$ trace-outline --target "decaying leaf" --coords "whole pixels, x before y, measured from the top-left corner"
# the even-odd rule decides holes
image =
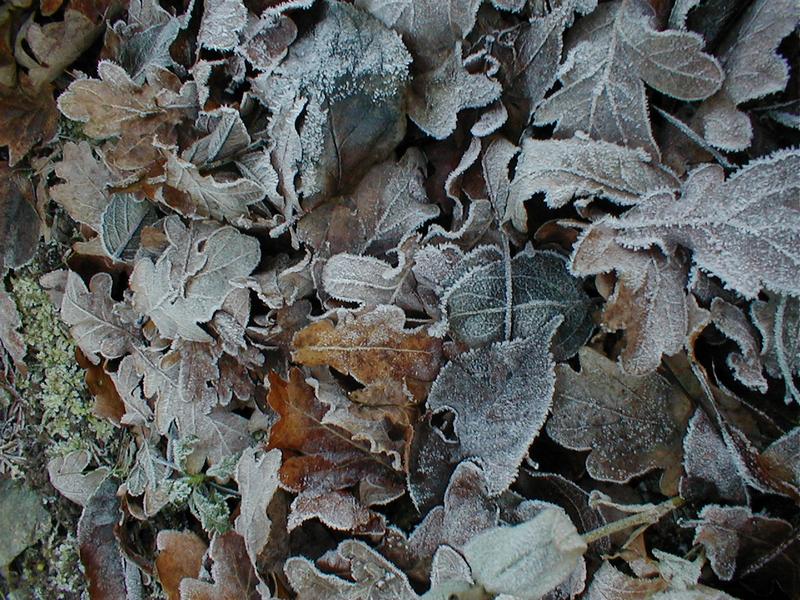
[[[212,561],[211,572],[212,583],[193,578],[186,577],[180,581],[179,592],[181,600],[261,600],[261,595],[257,590],[258,580],[247,556],[244,540],[236,532],[229,532],[212,539],[208,555]]]
[[[797,200],[800,183],[800,151],[783,151],[766,158],[751,162],[725,181],[722,168],[712,165],[705,165],[692,172],[684,185],[681,199],[673,202],[661,194],[654,194],[617,219],[609,219],[607,224],[618,230],[616,239],[624,245],[637,248],[658,245],[668,254],[672,254],[677,244],[691,249],[694,262],[699,268],[717,275],[726,285],[748,298],[754,298],[764,288],[788,294],[800,293],[795,275],[800,264],[800,259],[794,251],[800,243],[800,205]]]
[[[186,578],[198,578],[207,548],[207,544],[195,534],[190,531],[161,530],[157,535],[156,542],[158,553],[155,562],[156,574],[169,600],[180,600],[179,586],[181,581]]]
[[[527,250],[516,255],[510,262],[511,302],[508,298],[509,276],[505,261],[497,260],[467,271],[443,296],[451,336],[473,347],[504,339],[506,331],[510,331],[512,339],[528,337],[536,333],[556,315],[564,318],[552,341],[552,351],[558,361],[573,355],[588,338],[594,327],[589,310],[589,298],[582,289],[579,281],[568,273],[563,259],[554,253],[532,252]]]
[[[89,500],[109,474],[111,470],[103,466],[84,473],[90,459],[89,453],[83,449],[50,460],[47,465],[48,474],[51,484],[64,496],[81,506],[86,506]]]
[[[151,204],[134,196],[126,194],[113,195],[101,215],[100,226],[100,236],[103,248],[109,257],[115,260],[130,261],[134,258],[139,246],[142,228],[153,223],[156,219],[156,212]]]
[[[650,128],[644,82],[665,95],[685,100],[698,100],[710,96],[719,89],[723,79],[723,72],[716,60],[702,51],[703,38],[695,33],[674,31],[655,31],[651,5],[635,0],[616,0],[601,5],[589,16],[582,20],[570,31],[567,44],[568,55],[558,75],[563,87],[544,101],[535,113],[536,123],[542,124],[557,121],[556,134],[560,137],[570,136],[577,131],[584,131],[592,138],[644,149],[655,158],[660,154]]]
[[[6,165],[0,162],[0,239],[3,243],[0,247],[0,274],[11,268],[18,268],[26,264],[33,258],[40,235],[41,227],[40,219],[35,210],[33,187],[21,174],[16,174]]]
[[[586,347],[580,351],[581,370],[578,374],[567,365],[556,366],[556,383],[552,416],[547,425],[547,433],[560,444],[575,450],[592,450],[585,464],[589,475],[600,481],[624,482],[653,468],[662,468],[668,470],[662,481],[672,481],[680,470],[681,443],[685,427],[690,415],[691,405],[682,392],[657,373],[639,377],[623,374],[617,365],[597,352]]]
[[[712,301],[711,308],[712,322],[724,335],[735,342],[739,347],[741,352],[729,354],[726,361],[736,378],[746,386],[764,393],[767,391],[768,383],[762,372],[763,368],[758,353],[758,345],[756,339],[756,333],[742,310],[720,298],[716,298]]]
[[[58,119],[58,113],[51,86],[36,87],[25,77],[16,88],[10,89],[0,84],[0,146],[7,146],[9,153],[9,164],[13,166],[20,162],[37,144],[49,142],[56,134]]]
[[[107,188],[115,178],[108,166],[96,158],[91,147],[85,140],[79,143],[68,142],[63,146],[63,158],[55,167],[55,174],[65,182],[50,187],[49,191],[53,199],[61,205],[76,221],[88,225],[97,231],[101,230],[102,216],[110,201],[111,194]]]
[[[143,258],[136,263],[130,284],[134,292],[133,303],[137,310],[153,319],[162,336],[169,338],[181,337],[190,341],[207,342],[212,338],[197,325],[209,321],[233,288],[231,281],[238,277],[245,277],[251,273],[260,260],[260,250],[257,240],[242,234],[230,227],[215,228],[209,223],[197,223],[188,228],[175,216],[166,219],[164,225],[169,245],[155,263],[149,258]]]
[[[26,352],[26,343],[18,330],[22,324],[16,305],[12,296],[0,290],[0,361],[6,370],[12,367],[21,373],[25,372],[26,368],[23,360]],[[6,355],[11,358],[11,364],[6,364]]]

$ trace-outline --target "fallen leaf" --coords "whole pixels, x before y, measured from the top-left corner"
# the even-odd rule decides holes
[[[179,589],[180,583],[184,578],[198,578],[207,548],[207,544],[195,534],[190,531],[160,530],[157,536],[156,543],[158,554],[155,560],[155,573],[169,600],[181,600]]]
[[[4,273],[8,268],[16,269],[30,262],[35,253],[41,233],[41,224],[40,219],[34,207],[34,191],[30,181],[21,175],[14,173],[6,164],[0,163],[0,239],[3,243],[0,247],[0,273]]]
[[[0,359],[6,372],[11,366],[23,375],[27,370],[24,360],[26,349],[25,340],[18,330],[22,323],[13,297],[4,291],[0,291],[0,352]],[[6,362],[5,355],[11,358],[11,363]]]
[[[768,301],[754,301],[751,306],[751,317],[761,336],[761,355],[767,371],[771,376],[784,378],[785,386],[785,400],[787,404],[791,399],[800,404],[800,392],[793,378],[800,373],[800,300],[794,297],[768,294]]]
[[[239,517],[235,519],[235,529],[244,540],[246,549],[252,565],[256,568],[259,555],[266,545],[270,537],[271,522],[267,515],[267,509],[279,484],[278,471],[281,464],[281,453],[276,449],[257,457],[255,448],[248,448],[242,454],[237,464],[235,477],[242,497]]]
[[[729,353],[726,359],[726,363],[738,381],[749,388],[766,394],[768,387],[768,383],[762,372],[763,368],[759,355],[758,343],[756,339],[756,332],[741,309],[721,298],[714,298],[711,304],[711,315],[713,324],[728,338],[734,341],[740,349],[740,353]]]
[[[8,146],[10,167],[18,164],[38,143],[50,141],[56,135],[58,120],[58,112],[51,87],[47,85],[40,87],[33,85],[27,77],[21,76],[17,87],[10,89],[0,84],[0,146]]]
[[[179,596],[181,600],[261,600],[261,596],[257,589],[258,579],[248,559],[243,538],[232,531],[212,539],[209,552],[210,558],[213,562],[211,569],[212,584],[195,578],[186,577],[179,582]]]
[[[51,526],[50,515],[44,506],[40,495],[25,484],[21,482],[3,478],[0,482],[0,566],[6,569],[12,561],[27,548],[35,543],[46,535]]]

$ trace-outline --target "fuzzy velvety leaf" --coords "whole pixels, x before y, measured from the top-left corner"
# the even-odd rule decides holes
[[[78,273],[69,271],[61,308],[61,317],[70,327],[71,335],[86,356],[95,364],[99,361],[99,355],[109,358],[118,358],[128,352],[137,339],[130,326],[123,322],[119,311],[124,307],[110,298],[113,282],[111,276],[106,273],[99,273],[92,277],[88,289]]]
[[[512,339],[529,337],[555,316],[563,316],[563,321],[553,339],[552,352],[558,361],[573,355],[588,338],[594,327],[589,310],[590,302],[579,281],[568,273],[563,259],[556,254],[545,252],[532,252],[527,250],[516,255],[510,262],[511,301],[507,296],[507,267],[504,261],[498,260],[471,270],[457,281],[445,294],[444,300],[451,336],[473,347],[496,341],[502,340],[508,327],[507,318],[511,317],[510,330]]]
[[[603,311],[603,326],[610,330],[624,330],[626,346],[620,355],[620,364],[627,373],[642,375],[655,370],[660,364],[662,355],[674,355],[684,347],[689,325],[686,289],[688,266],[677,257],[665,258],[659,250],[633,251],[622,246],[615,240],[615,233],[601,221],[590,226],[576,241],[571,259],[571,271],[580,275],[600,274],[616,270],[617,278],[613,293],[609,296]]]
[[[552,208],[562,207],[575,198],[590,196],[604,197],[618,204],[633,205],[654,191],[677,191],[679,184],[677,178],[664,167],[656,163],[644,152],[601,141],[596,141],[576,137],[569,140],[536,140],[529,138],[524,141],[512,186],[510,210],[515,227],[526,230],[523,202],[537,192],[545,192],[545,202]]]
[[[214,162],[232,158],[250,146],[251,138],[237,109],[224,106],[213,111],[201,113],[194,127],[209,133],[194,142],[190,147],[181,154],[181,158],[185,161],[191,161],[193,164],[203,166]]]
[[[386,380],[411,383],[432,381],[438,372],[441,358],[441,341],[428,335],[423,328],[404,330],[405,315],[400,308],[383,305],[371,311],[358,314],[339,312],[337,324],[328,319],[316,322],[297,332],[294,337],[292,359],[296,362],[309,366],[327,365],[341,372],[352,376],[365,385]]]
[[[179,591],[181,600],[261,600],[261,596],[257,589],[258,579],[248,559],[243,538],[234,532],[229,532],[222,535],[216,536],[211,542],[209,555],[213,563],[211,567],[211,576],[213,584],[188,577],[180,580]]]
[[[536,122],[540,124],[557,121],[556,134],[563,137],[583,130],[592,138],[644,149],[654,157],[659,153],[650,129],[644,83],[669,96],[685,100],[696,100],[708,97],[719,89],[723,79],[722,70],[715,59],[702,51],[703,40],[699,35],[683,31],[656,31],[653,27],[653,16],[646,4],[630,0],[617,0],[600,6],[571,30],[569,40],[569,52],[559,75],[563,87],[543,102],[536,113]]]
[[[690,415],[691,404],[682,392],[657,373],[640,377],[623,374],[617,365],[589,347],[580,350],[581,370],[578,374],[567,365],[559,365],[556,369],[556,390],[553,403],[553,413],[547,425],[547,433],[562,446],[577,450],[592,450],[585,465],[590,476],[601,481],[624,482],[654,468],[668,469],[664,479],[670,481],[680,472],[681,443],[685,427]]]
[[[150,203],[128,194],[114,194],[102,214],[100,226],[100,236],[103,247],[108,256],[116,260],[131,261],[134,257],[139,246],[142,228],[153,223],[157,217],[155,210]]]
[[[137,310],[153,319],[161,334],[168,338],[182,337],[187,340],[205,342],[211,339],[197,324],[209,321],[233,288],[231,281],[238,277],[247,277],[260,261],[260,249],[257,240],[242,234],[231,227],[214,228],[210,223],[194,224],[188,230],[176,216],[166,218],[165,229],[169,245],[155,263],[145,256],[137,262],[131,276],[130,285],[134,292],[133,303]]]
[[[167,595],[168,600],[181,600],[179,589],[180,583],[184,578],[198,578],[207,548],[206,543],[191,531],[162,530],[157,534],[156,543],[158,554],[155,560],[155,571],[159,581]]]
[[[241,496],[240,514],[235,521],[236,532],[244,539],[247,553],[255,569],[259,555],[269,541],[271,522],[267,515],[267,509],[279,484],[278,473],[281,462],[281,452],[276,450],[257,456],[255,448],[248,448],[242,454],[237,465],[235,476]]]
[[[588,547],[564,511],[559,508],[550,508],[541,512],[531,520],[516,526],[494,528],[486,531],[473,538],[464,548],[464,555],[472,570],[473,578],[488,591],[495,594],[508,594],[523,600],[537,600],[561,584],[572,572]]]
[[[751,317],[761,335],[762,343],[761,354],[768,373],[774,377],[783,377],[786,386],[785,395],[786,402],[792,400],[800,404],[800,392],[794,382],[794,377],[800,373],[800,299],[794,297],[769,294],[767,302],[757,301],[751,305]]]
[[[643,579],[632,577],[621,572],[610,563],[605,561],[595,574],[586,594],[586,600],[617,600],[621,598],[628,600],[645,600],[666,588],[666,584],[661,578]]]
[[[800,5],[793,0],[761,0],[752,3],[723,43],[718,53],[725,72],[722,89],[701,106],[696,117],[700,123],[706,140],[715,146],[730,151],[745,150],[750,144],[753,132],[749,117],[737,109],[737,105],[784,90],[789,78],[789,64],[776,52],[781,40],[792,32],[800,21]]]
[[[0,163],[0,241],[0,273],[4,274],[7,268],[18,268],[28,263],[33,257],[40,237],[41,223],[34,207],[34,191],[31,182],[20,174],[16,174],[4,164]]]
[[[434,412],[448,412],[454,416],[453,424],[457,445],[449,451],[455,462],[472,457],[484,469],[490,494],[495,495],[507,489],[516,477],[518,467],[541,428],[550,409],[554,383],[553,360],[548,350],[549,342],[560,319],[556,318],[542,325],[538,331],[531,331],[529,337],[507,342],[499,342],[476,349],[456,357],[445,365],[431,389],[427,406]],[[417,485],[424,488],[437,483],[426,482],[427,474],[418,471],[412,476]],[[434,448],[423,446],[417,451],[421,454],[434,452]],[[415,465],[425,461],[418,457]]]
[[[753,161],[725,180],[722,168],[712,165],[705,165],[692,172],[684,185],[681,199],[674,202],[660,194],[655,194],[617,219],[610,219],[607,224],[618,230],[617,240],[627,246],[639,248],[657,244],[670,255],[678,244],[691,249],[695,264],[701,269],[717,275],[727,286],[748,298],[753,298],[765,287],[774,291],[791,294],[800,293],[796,273],[800,265],[800,259],[795,251],[800,243],[800,204],[797,199],[800,188],[800,151],[781,151],[769,157]]]
[[[20,162],[37,143],[50,141],[57,132],[58,114],[50,85],[35,87],[24,77],[15,89],[0,85],[0,146],[8,146],[9,164],[13,166]]]
[[[336,548],[334,560],[342,563],[351,579],[345,579],[319,571],[310,560],[298,557],[289,558],[284,568],[287,577],[299,600],[314,600],[318,598],[326,598],[332,600],[359,600],[367,598],[374,600],[417,600],[418,596],[414,592],[403,573],[379,554],[362,542],[354,540],[345,540]]]

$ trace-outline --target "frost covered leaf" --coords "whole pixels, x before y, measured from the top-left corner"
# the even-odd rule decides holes
[[[474,579],[488,591],[495,594],[508,594],[522,600],[537,600],[561,584],[575,569],[588,547],[561,508],[550,508],[541,512],[531,520],[516,526],[493,528],[474,537],[464,548],[464,555],[471,568]]]
[[[127,262],[132,260],[138,250],[142,228],[153,223],[157,217],[155,210],[149,202],[137,198],[129,194],[114,194],[102,214],[100,225],[100,236],[103,248],[110,258]]]
[[[545,192],[545,202],[552,208],[562,207],[575,198],[590,196],[599,196],[625,206],[636,204],[644,197],[655,191],[676,192],[680,184],[675,176],[640,150],[627,148],[606,142],[576,137],[568,140],[535,140],[528,137],[524,142],[512,185],[509,211],[515,226],[522,231],[526,231],[524,202],[537,192]]]
[[[756,340],[756,332],[741,309],[718,297],[712,301],[711,308],[712,322],[724,335],[735,342],[739,347],[741,353],[731,353],[727,356],[726,363],[732,371],[737,380],[749,388],[766,394],[768,383],[762,372],[762,365],[758,353],[758,344]]]
[[[34,256],[41,233],[41,222],[34,206],[35,199],[33,186],[27,177],[14,173],[5,163],[0,163],[0,242],[0,274],[4,274],[7,268],[18,268],[28,263]]]
[[[90,459],[89,453],[84,450],[70,452],[69,454],[51,459],[46,466],[51,484],[64,496],[70,500],[85,507],[89,499],[95,492],[110,473],[110,469],[106,467],[100,467],[84,473]]]
[[[736,457],[731,453],[721,435],[716,431],[712,422],[702,409],[697,409],[689,423],[683,444],[684,458],[683,462],[685,473],[680,482],[681,496],[688,499],[703,499],[722,500],[742,504],[748,504],[749,496],[745,483],[740,474],[736,462]]]
[[[51,186],[49,191],[53,199],[61,205],[76,221],[88,225],[97,231],[101,229],[102,215],[109,203],[111,194],[107,189],[113,179],[113,175],[106,165],[95,157],[91,147],[85,140],[79,143],[67,142],[63,148],[63,158],[55,167],[55,174],[66,182]]]
[[[665,589],[666,583],[660,578],[645,579],[632,577],[621,572],[610,563],[605,561],[595,574],[586,594],[586,600],[617,600],[621,598],[628,600],[646,600],[652,597],[656,593]]]
[[[47,534],[51,526],[50,514],[43,504],[41,496],[22,481],[3,478],[0,482],[0,565],[7,570],[15,558]]]
[[[694,543],[704,547],[714,573],[722,580],[729,581],[736,575],[737,571],[752,564],[760,558],[768,554],[792,534],[792,526],[786,521],[752,513],[749,507],[732,507],[713,505],[708,505],[699,513],[699,521],[695,523],[695,532]],[[781,553],[773,559],[773,567],[777,567],[790,579],[797,576],[800,559],[796,549],[787,548],[785,553]]]
[[[113,283],[111,276],[106,273],[97,273],[92,279],[88,289],[78,273],[69,271],[61,307],[61,317],[70,327],[71,335],[86,356],[96,365],[99,361],[99,355],[112,359],[120,357],[128,352],[137,339],[130,327],[123,322],[119,312],[122,306],[110,297]]]
[[[188,577],[181,580],[179,590],[181,600],[261,600],[261,596],[257,590],[258,579],[248,559],[243,538],[234,532],[229,532],[212,538],[209,555],[213,563],[211,569],[212,583]]]
[[[271,522],[267,515],[267,509],[279,484],[278,473],[281,462],[281,453],[276,449],[258,457],[255,448],[248,448],[242,454],[236,468],[236,479],[242,499],[240,513],[235,522],[236,531],[244,538],[246,550],[254,569],[259,555],[266,545],[270,535]]]
[[[691,413],[691,403],[680,391],[657,373],[639,377],[623,374],[618,366],[604,356],[587,347],[580,351],[581,372],[577,373],[565,364],[556,367],[556,389],[553,404],[553,413],[547,425],[547,434],[560,444],[574,450],[592,450],[585,464],[589,475],[598,481],[625,482],[636,476],[655,468],[667,469],[663,480],[671,480],[680,470],[681,443],[685,427]]]
[[[616,0],[600,6],[571,30],[567,47],[569,51],[559,75],[562,87],[539,106],[535,116],[537,125],[557,121],[555,133],[560,137],[570,136],[577,131],[584,131],[592,138],[643,149],[656,158],[659,153],[650,128],[644,82],[663,94],[684,100],[699,100],[710,96],[719,89],[723,79],[722,70],[715,59],[702,51],[702,36],[688,32],[654,30],[654,17],[648,4],[634,0]]]
[[[316,322],[297,332],[293,339],[292,361],[308,366],[327,365],[342,373],[350,375],[365,385],[386,380],[411,383],[432,381],[438,372],[441,359],[441,341],[428,335],[423,328],[404,330],[405,315],[400,307],[380,306],[371,311],[354,314],[340,312],[337,324],[328,319]]]
[[[455,45],[452,52],[436,68],[417,77],[414,82],[413,91],[409,99],[409,117],[424,131],[436,139],[445,139],[455,130],[457,123],[457,113],[465,109],[483,107],[498,99],[502,91],[500,84],[483,73],[470,73],[466,68],[461,56],[461,43]]]
[[[753,132],[749,116],[737,109],[737,105],[775,93],[783,91],[789,79],[789,64],[776,52],[781,40],[792,32],[800,21],[800,5],[794,0],[759,0],[752,3],[739,21],[735,29],[729,33],[718,53],[725,72],[725,79],[720,91],[701,105],[697,115],[707,142],[724,150],[737,151],[746,149],[750,144]]]
[[[204,0],[204,9],[198,36],[198,41],[201,46],[214,50],[232,50],[239,42],[238,34],[245,27],[247,20],[247,9],[242,0]]]
[[[191,531],[162,530],[157,534],[156,543],[158,554],[155,560],[155,573],[167,596],[168,600],[180,600],[179,584],[185,578],[196,578],[199,574],[207,548],[206,543]]]
[[[610,330],[624,330],[626,346],[620,355],[620,362],[626,373],[641,375],[653,371],[660,365],[662,355],[674,355],[684,347],[689,324],[686,289],[688,267],[677,257],[664,257],[657,249],[646,252],[628,250],[615,241],[614,232],[601,221],[592,225],[580,236],[575,244],[571,261],[571,271],[580,275],[595,275],[616,270],[617,280],[613,292],[608,298],[603,313],[603,326]]]
[[[475,268],[459,279],[443,297],[451,335],[470,346],[478,346],[503,339],[507,327],[506,320],[508,313],[511,318],[510,330],[512,339],[527,337],[539,332],[543,325],[559,314],[564,319],[553,338],[552,352],[558,361],[569,358],[586,342],[594,327],[589,309],[590,301],[577,279],[568,274],[563,258],[553,253],[526,250],[516,255],[511,262],[511,280],[512,300],[507,299],[506,264],[502,259]]]
[[[769,473],[777,478],[800,488],[800,427],[796,427],[772,443],[761,455],[762,462]]]
[[[329,196],[331,192],[351,188],[372,165],[385,159],[405,134],[403,102],[410,58],[398,35],[384,27],[378,20],[349,4],[329,1],[324,4],[322,20],[307,34],[290,46],[287,56],[268,78],[255,79],[255,94],[275,113],[274,122],[288,121],[292,130],[301,110],[305,114],[299,127],[299,148],[296,143],[294,153],[299,152],[300,191],[309,199]]]
[[[16,88],[10,88],[0,85],[0,146],[8,146],[9,165],[13,166],[20,162],[37,143],[50,141],[56,135],[58,122],[58,113],[51,86],[35,87],[25,77]]]
[[[237,220],[249,215],[248,206],[263,199],[266,193],[261,184],[246,178],[221,181],[210,175],[202,175],[198,167],[179,158],[171,152],[167,154],[166,169],[166,184],[178,192],[177,194],[170,190],[164,190],[161,201],[173,208],[183,215],[197,219],[208,218],[227,221],[236,224]]]
[[[681,200],[672,201],[661,194],[655,194],[616,219],[608,219],[606,224],[618,230],[616,239],[624,245],[636,248],[658,245],[668,254],[672,254],[678,245],[691,249],[694,262],[699,268],[718,276],[730,288],[749,298],[755,297],[765,287],[775,291],[790,294],[800,294],[796,275],[800,262],[795,250],[800,244],[800,204],[796,201],[800,190],[800,151],[783,151],[766,158],[751,162],[725,181],[723,169],[715,165],[705,165],[692,172],[684,185]]]
[[[518,467],[543,425],[551,405],[554,382],[553,360],[548,350],[548,343],[560,319],[555,318],[542,325],[539,330],[530,331],[528,337],[508,342],[500,342],[459,355],[445,365],[435,382],[428,397],[428,407],[432,412],[452,412],[457,446],[451,450],[454,462],[473,457],[484,470],[490,495],[496,495],[507,489],[516,477]],[[418,451],[423,454],[432,450],[423,446]]]
[[[786,386],[785,397],[787,404],[791,399],[800,404],[800,392],[794,381],[794,377],[800,373],[800,298],[770,294],[768,302],[756,301],[751,306],[751,317],[761,335],[762,343],[761,355],[768,373],[774,377],[783,377]]]
[[[417,600],[418,596],[410,586],[404,573],[360,540],[346,540],[341,542],[335,552],[334,560],[345,567],[349,580],[319,571],[312,562],[305,558],[293,557],[287,560],[284,569],[287,577],[299,600],[315,600],[321,598],[332,600],[362,600],[368,598],[372,600]]]
[[[144,396],[141,388],[142,378],[136,369],[136,359],[132,356],[125,356],[120,363],[116,372],[109,375],[113,382],[116,390],[125,407],[125,414],[121,417],[120,422],[125,425],[138,425],[147,426],[153,419],[153,412]]]
[[[195,125],[198,129],[209,132],[205,136],[198,139],[186,150],[181,155],[182,161],[178,161],[178,166],[182,168],[181,162],[190,161],[195,165],[204,166],[214,162],[232,158],[247,148],[251,143],[251,139],[246,127],[237,109],[224,106],[207,113],[201,113]],[[174,157],[168,157],[175,161]]]
[[[212,338],[196,324],[209,321],[233,288],[231,281],[238,277],[247,277],[260,261],[260,250],[257,240],[242,234],[231,227],[214,228],[210,223],[194,223],[188,230],[176,216],[165,219],[165,229],[169,245],[155,263],[145,256],[137,262],[131,276],[130,287],[134,290],[133,303],[137,310],[153,319],[162,336],[172,339],[178,337],[193,341],[206,342]]]
[[[272,371],[269,376],[270,388],[268,403],[279,414],[279,420],[271,427],[268,449],[279,448],[283,453],[284,458],[279,472],[282,485],[311,499],[362,484],[391,489],[396,488],[394,473],[388,460],[370,452],[368,445],[355,441],[348,432],[334,425],[326,423],[324,418],[329,409],[316,396],[314,388],[305,382],[301,371],[295,367],[289,374],[289,380],[285,381]],[[350,511],[363,512],[363,507],[354,499],[350,499]],[[328,516],[319,515],[327,521],[338,522],[343,517],[334,513]],[[318,498],[315,502],[317,509],[323,504]],[[295,502],[301,502],[302,495]]]
[[[4,371],[12,366],[22,374],[27,370],[23,360],[26,352],[26,344],[24,339],[18,331],[22,324],[16,305],[12,296],[0,289],[0,366],[4,367],[0,372]],[[6,354],[11,360],[11,364],[6,364]]]

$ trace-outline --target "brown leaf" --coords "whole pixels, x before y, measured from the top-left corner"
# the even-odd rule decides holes
[[[598,352],[585,347],[580,351],[581,370],[579,374],[566,365],[558,365],[553,413],[547,425],[547,433],[561,445],[576,450],[592,450],[585,465],[590,476],[601,481],[625,482],[638,475],[655,468],[667,469],[661,482],[665,492],[674,490],[680,470],[681,443],[684,431],[691,412],[691,404],[682,392],[656,373],[638,377],[623,374],[614,363]]]
[[[35,253],[40,235],[41,222],[34,208],[34,197],[33,188],[29,180],[13,172],[6,164],[0,163],[0,242],[0,275],[8,268],[17,268],[29,262]],[[0,104],[0,121],[4,112]],[[0,123],[0,133],[3,127]]]
[[[350,375],[365,385],[386,380],[405,382],[411,387],[418,387],[420,382],[430,382],[436,377],[441,359],[441,340],[429,336],[423,328],[404,330],[405,314],[400,308],[392,306],[380,306],[370,312],[355,314],[340,312],[337,324],[328,319],[314,323],[299,331],[293,338],[292,360],[307,366],[329,366],[342,373]]]
[[[261,596],[257,590],[258,579],[248,559],[243,538],[233,531],[212,539],[209,555],[213,562],[211,573],[214,584],[187,577],[181,581],[179,587],[181,600],[261,600]]]
[[[207,546],[205,542],[195,534],[190,531],[163,530],[158,533],[156,541],[158,553],[155,562],[156,574],[169,600],[181,600],[179,589],[180,582],[185,578],[195,578],[199,576],[200,571]]]
[[[36,88],[27,77],[21,76],[18,86],[14,90],[0,85],[0,146],[9,146],[9,164],[14,167],[38,142],[47,142],[57,133],[58,113],[50,85]]]
[[[55,174],[65,182],[52,186],[49,190],[51,197],[65,209],[73,219],[91,227],[96,231],[100,231],[102,214],[110,202],[110,193],[107,188],[112,183],[114,176],[106,164],[95,157],[91,146],[85,140],[78,143],[69,142],[64,145],[62,160],[55,165]]]

